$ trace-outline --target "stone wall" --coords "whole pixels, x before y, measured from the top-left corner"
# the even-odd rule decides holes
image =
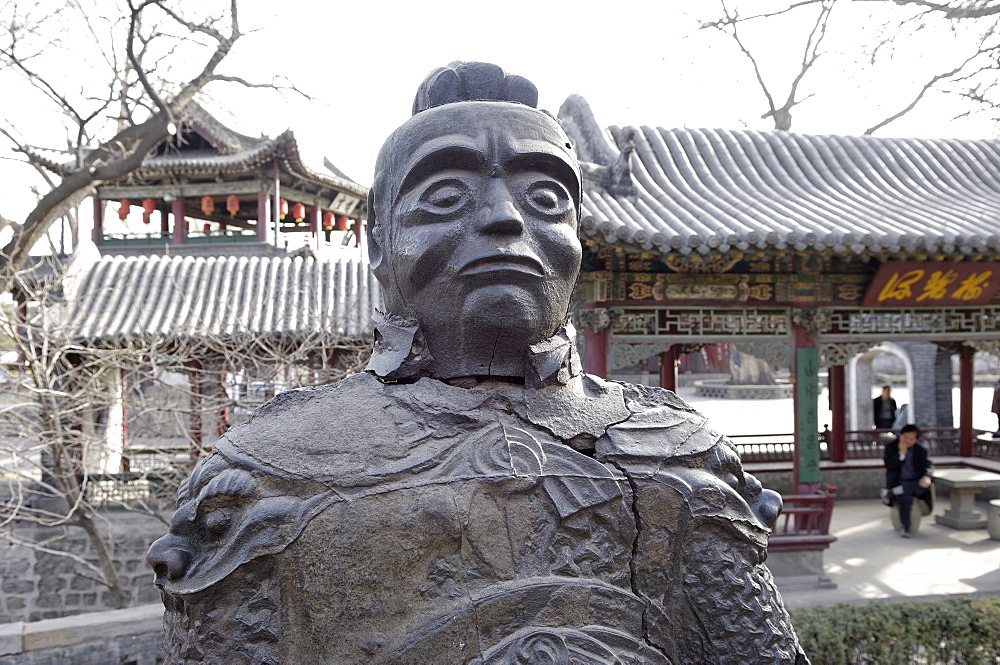
[[[109,592],[105,587],[79,573],[85,571],[76,561],[64,556],[37,551],[4,543],[0,545],[0,624],[21,621],[30,622],[113,608]],[[145,554],[151,542],[168,531],[166,525],[155,518],[123,512],[109,512],[101,515],[102,529],[111,534],[110,541],[124,588],[129,595],[129,605],[153,603],[159,600],[158,590],[152,585],[153,575],[145,563]],[[48,543],[48,548],[73,553],[96,564],[90,544],[80,528],[67,528],[67,538]],[[61,529],[40,530],[36,527],[19,527],[20,533],[28,537],[51,536],[63,533]]]
[[[834,469],[821,468],[820,476],[823,483],[832,483],[837,485],[837,495],[839,499],[879,499],[879,489],[884,485],[885,475],[884,469],[880,466],[869,468]],[[773,471],[749,470],[761,482],[763,486],[785,495],[793,494],[792,474],[790,470]]]
[[[905,350],[910,357],[913,366],[914,382],[910,392],[910,407],[914,415],[914,422],[921,428],[948,427],[953,426],[953,420],[951,396],[952,383],[950,354],[930,342],[900,342],[899,346]]]
[[[934,409],[935,421],[933,427],[952,427],[957,425],[956,415],[953,410],[952,389],[954,385],[958,385],[957,381],[953,381],[952,370],[952,353],[937,346],[934,370],[935,374],[935,405]]]
[[[18,622],[0,625],[0,665],[158,665],[163,662],[161,647],[163,638],[162,619],[162,607],[159,603],[125,610],[95,612],[70,617],[27,623]]]

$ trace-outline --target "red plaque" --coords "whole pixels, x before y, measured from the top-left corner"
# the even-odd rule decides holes
[[[972,263],[890,262],[882,264],[869,286],[862,302],[863,306],[919,306],[923,307],[983,305],[989,303],[1000,285],[1000,263]]]

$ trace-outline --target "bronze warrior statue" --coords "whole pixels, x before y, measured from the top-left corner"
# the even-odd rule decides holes
[[[386,312],[376,321],[375,348],[367,371],[332,385],[284,393],[259,409],[247,424],[226,432],[181,488],[170,533],[153,544],[149,557],[166,606],[168,663],[478,663],[482,664],[575,663],[806,663],[764,560],[769,529],[780,511],[780,498],[743,472],[734,446],[672,392],[606,380],[583,373],[567,315],[579,268],[580,167],[567,137],[553,117],[536,109],[537,93],[531,82],[484,63],[455,63],[432,73],[417,91],[413,116],[389,137],[379,155],[370,199],[369,242],[372,267],[383,288]]]

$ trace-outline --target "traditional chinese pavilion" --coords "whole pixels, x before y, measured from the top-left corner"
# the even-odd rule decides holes
[[[231,130],[198,105],[190,105],[176,135],[163,142],[128,177],[96,187],[92,244],[79,249],[59,276],[60,289],[41,289],[44,299],[25,291],[20,298],[37,302],[48,333],[87,362],[101,367],[107,394],[104,408],[81,409],[80,431],[103,433],[97,454],[84,453],[87,473],[126,474],[130,451],[162,447],[187,449],[196,457],[218,431],[280,389],[330,381],[361,363],[371,343],[371,316],[381,297],[362,245],[368,189],[350,179],[326,160],[322,171],[305,166],[291,130],[275,138],[253,138]],[[127,407],[129,395],[150,413],[162,413],[155,426]],[[59,174],[66,154],[52,152],[42,163]],[[147,406],[162,395],[162,405]]]
[[[905,363],[918,425],[951,427],[951,356],[959,354],[961,393],[957,453],[971,456],[975,442],[972,423],[973,352],[1000,350],[1000,141],[891,139],[747,131],[599,126],[582,97],[568,98],[559,115],[586,167],[582,232],[587,243],[579,297],[588,371],[602,375],[644,360],[660,358],[662,386],[675,388],[677,356],[708,344],[734,343],[747,352],[792,369],[795,386],[796,485],[818,482],[821,455],[843,462],[849,443],[847,429],[869,428],[871,420],[871,356],[884,350],[901,355]],[[816,408],[821,367],[828,370],[834,420],[828,441],[821,445]]]
[[[280,254],[290,240],[319,247],[333,232],[353,230],[359,243],[366,211],[367,188],[349,179],[326,159],[323,173],[303,164],[297,141],[290,129],[275,138],[246,136],[227,127],[194,102],[188,106],[177,134],[156,147],[139,168],[116,182],[106,182],[97,187],[94,203],[93,241],[104,253],[146,253],[171,247],[171,252],[200,253]],[[49,156],[35,155],[50,169],[60,174],[66,155],[59,153]],[[109,231],[107,221],[108,203],[113,214],[128,225],[126,230]]]

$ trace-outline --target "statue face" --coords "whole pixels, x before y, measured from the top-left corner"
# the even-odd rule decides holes
[[[488,334],[518,328],[530,343],[551,335],[563,322],[579,270],[581,248],[576,233],[579,187],[576,163],[563,132],[552,119],[535,110],[514,104],[491,102],[465,102],[430,109],[415,116],[386,144],[390,151],[386,192],[379,192],[380,211],[382,261],[374,260],[391,311],[411,313],[427,332],[458,326],[465,335]]]

